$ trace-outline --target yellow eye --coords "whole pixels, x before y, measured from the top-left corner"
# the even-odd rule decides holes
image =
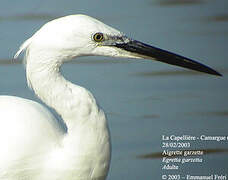
[[[96,33],[96,35],[95,33],[93,37],[94,41],[99,42],[103,41],[104,39],[104,35],[101,33]]]

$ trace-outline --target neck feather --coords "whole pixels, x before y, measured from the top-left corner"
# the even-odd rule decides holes
[[[75,85],[68,81],[61,75],[60,70],[61,62],[56,60],[51,61],[51,59],[48,61],[45,60],[43,64],[40,59],[36,61],[35,59],[31,61],[27,58],[34,58],[32,56],[27,56],[26,70],[27,80],[29,85],[34,91],[39,98],[49,106],[53,108],[62,118],[65,122],[67,126],[68,130],[74,129],[75,126],[81,123],[85,124],[86,121],[91,121],[91,115],[93,116],[100,113],[96,103],[95,99],[90,92],[81,86]]]

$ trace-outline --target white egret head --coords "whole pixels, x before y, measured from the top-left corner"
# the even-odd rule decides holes
[[[185,57],[160,49],[129,38],[119,31],[91,17],[84,15],[71,15],[51,21],[46,24],[22,45],[20,49],[15,56],[17,57],[23,49],[28,48],[31,53],[37,54],[38,51],[40,55],[44,55],[50,59],[63,62],[79,56],[106,56],[117,57],[138,58],[151,59],[178,66],[215,75],[222,75],[214,70],[204,65]]]

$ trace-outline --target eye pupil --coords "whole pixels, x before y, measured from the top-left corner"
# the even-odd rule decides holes
[[[98,34],[96,37],[98,40],[101,39],[101,35]]]
[[[96,33],[93,38],[96,42],[101,42],[102,41],[104,37],[102,33]]]

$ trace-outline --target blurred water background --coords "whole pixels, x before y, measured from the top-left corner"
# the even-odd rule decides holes
[[[94,1],[86,0],[69,0],[65,1],[57,0],[25,0],[15,1],[1,0],[0,9],[0,94],[14,95],[39,101],[29,89],[26,84],[25,71],[22,64],[22,60],[11,60],[14,54],[22,42],[28,38],[46,22],[52,19],[66,15],[82,13],[95,17],[112,26],[124,32],[129,36],[153,45],[191,58],[206,64],[222,73],[224,77],[217,77],[147,60],[115,59],[104,57],[86,57],[80,58],[71,63],[65,64],[62,69],[64,76],[71,81],[87,88],[92,92],[107,115],[112,137],[112,160],[108,180],[156,180],[161,179],[161,174],[190,174],[195,175],[228,173],[228,159],[226,151],[219,153],[221,149],[226,150],[228,146],[227,142],[219,143],[215,142],[197,143],[192,143],[192,149],[214,149],[214,153],[203,156],[204,164],[197,164],[191,163],[181,166],[179,170],[162,171],[161,158],[152,155],[162,151],[161,144],[161,138],[163,134],[169,135],[173,134],[180,135],[186,134],[198,136],[202,134],[211,135],[228,135],[228,65],[227,61],[228,53],[228,0],[118,0],[112,1],[98,0]]]

